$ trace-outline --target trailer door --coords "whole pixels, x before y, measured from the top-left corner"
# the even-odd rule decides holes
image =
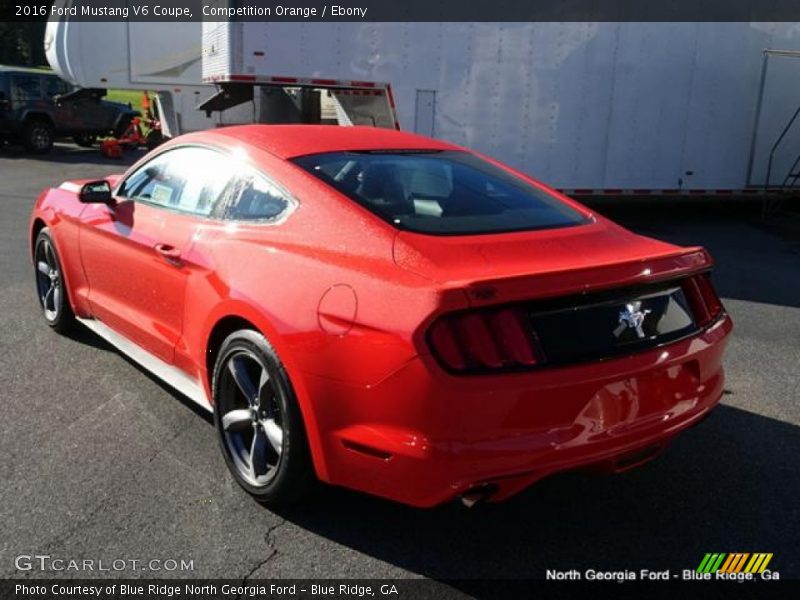
[[[768,50],[764,52],[761,82],[753,131],[750,160],[747,182],[749,186],[765,187],[770,186],[782,186],[791,171],[797,172],[800,165],[793,165],[800,155],[800,52]]]

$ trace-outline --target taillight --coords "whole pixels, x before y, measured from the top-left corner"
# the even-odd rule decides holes
[[[704,273],[689,278],[685,281],[683,286],[684,292],[690,304],[697,325],[702,328],[708,325],[717,319],[723,309],[721,301],[714,288],[709,273]]]
[[[509,370],[540,365],[544,359],[534,332],[528,325],[524,314],[513,308],[502,309],[474,311],[445,316],[436,321],[430,330],[428,339],[435,355],[448,370],[464,372],[481,372],[497,370]]]

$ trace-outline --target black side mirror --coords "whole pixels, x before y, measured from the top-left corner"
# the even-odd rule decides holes
[[[78,197],[79,201],[83,203],[101,203],[113,206],[115,203],[111,190],[111,184],[105,180],[98,180],[84,184],[79,192]]]

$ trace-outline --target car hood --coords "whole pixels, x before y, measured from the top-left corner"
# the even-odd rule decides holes
[[[652,280],[711,266],[711,258],[700,247],[684,248],[635,234],[602,218],[588,224],[556,229],[498,234],[462,236],[433,236],[401,231],[395,237],[393,251],[395,263],[402,268],[449,287],[463,287],[486,295],[489,289],[495,290],[486,297],[510,300],[518,297],[535,297]]]

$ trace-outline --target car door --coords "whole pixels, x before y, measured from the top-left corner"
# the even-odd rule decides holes
[[[32,73],[13,73],[11,77],[11,99],[13,107],[16,112],[15,118],[21,119],[26,111],[39,111],[49,115],[50,109],[50,105],[44,100],[42,90],[40,77]]]
[[[66,82],[55,76],[46,75],[42,77],[42,86],[44,98],[50,103],[55,127],[58,132],[68,132],[76,129],[77,121],[77,116],[68,103],[61,104],[56,102],[57,97],[67,93],[70,88]]]
[[[172,363],[176,344],[182,333],[186,280],[200,267],[192,262],[191,248],[197,231],[211,214],[230,177],[226,158],[213,150],[197,147],[182,147],[164,152],[142,165],[124,178],[116,190],[116,205],[89,204],[83,214],[80,238],[81,257],[90,289],[88,297],[94,316],[119,333],[167,363]]]

